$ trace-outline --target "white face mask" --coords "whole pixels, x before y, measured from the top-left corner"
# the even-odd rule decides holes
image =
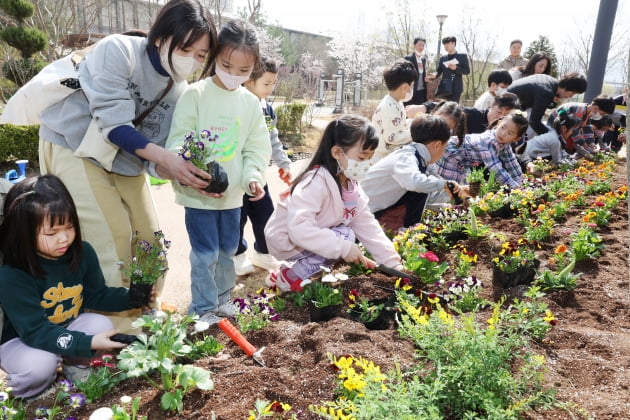
[[[242,76],[232,75],[228,73],[223,70],[216,64],[215,69],[216,74],[225,87],[229,90],[235,90],[250,78],[250,74]]]
[[[200,68],[202,64],[193,57],[191,56],[182,56],[175,53],[171,54],[172,68],[168,61],[168,56],[169,44],[163,44],[163,50],[160,54],[160,61],[162,66],[168,74],[172,77],[174,81],[179,82],[185,80],[193,73]]]
[[[596,121],[601,119],[602,117],[602,115],[599,112],[591,114],[590,119],[594,120]]]
[[[407,102],[410,101],[413,97],[413,87],[412,87],[409,92],[408,91],[403,99],[403,102]]]
[[[499,87],[497,87],[495,93],[496,96],[498,96],[506,92],[507,92],[507,88]]]
[[[347,164],[347,168],[341,168],[345,176],[350,179],[359,182],[365,177],[371,165],[371,161],[369,160],[359,161],[349,158],[344,154],[346,156]]]

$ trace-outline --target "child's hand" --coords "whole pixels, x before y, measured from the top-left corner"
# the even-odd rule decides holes
[[[365,256],[357,244],[353,243],[351,246],[350,252],[348,254],[344,259],[344,261],[353,263],[357,263],[362,265],[367,268],[372,268],[376,267],[376,263]]]
[[[288,185],[291,185],[291,175],[290,170],[287,166],[287,168],[279,168],[278,171],[280,179]]]
[[[251,201],[257,201],[262,199],[265,195],[265,191],[261,185],[258,182],[254,181],[249,184],[249,186],[251,191],[253,195],[254,196],[248,199]]]
[[[123,348],[127,346],[127,344],[122,343],[110,340],[109,337],[120,332],[117,330],[113,330],[104,332],[94,335],[92,339],[91,346],[91,350],[105,350],[117,348]]]

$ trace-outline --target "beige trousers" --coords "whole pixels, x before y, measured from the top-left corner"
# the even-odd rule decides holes
[[[129,287],[129,280],[121,277],[119,261],[128,261],[131,257],[133,247],[137,239],[144,239],[150,242],[153,238],[153,233],[159,229],[156,212],[146,175],[134,176],[124,176],[108,172],[85,159],[74,157],[72,150],[40,139],[39,153],[41,174],[54,174],[62,180],[70,192],[75,202],[80,220],[82,238],[93,246],[96,251],[107,285],[115,287]],[[130,323],[142,314],[138,309],[117,313],[107,313],[117,329],[126,332],[131,330]],[[159,294],[163,287],[163,278],[156,286]],[[138,238],[134,237],[134,232],[138,232]]]

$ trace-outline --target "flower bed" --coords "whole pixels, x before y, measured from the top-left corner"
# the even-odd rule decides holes
[[[627,379],[617,366],[630,358],[626,328],[630,313],[628,297],[628,224],[626,202],[622,199],[612,208],[608,224],[600,227],[589,218],[584,220],[591,203],[608,193],[601,191],[597,168],[594,172],[580,173],[594,193],[589,194],[563,189],[555,190],[555,201],[549,200],[544,208],[528,206],[528,218],[553,217],[549,212],[560,200],[571,204],[536,254],[541,263],[539,271],[550,269],[559,273],[570,260],[561,261],[557,250],[560,245],[589,253],[593,257],[575,263],[573,271],[582,273],[573,292],[574,300],[558,299],[558,291],[538,300],[549,307],[537,315],[529,325],[538,328],[552,328],[549,333],[522,345],[523,353],[539,356],[526,362],[542,368],[542,357],[548,370],[539,386],[554,387],[558,400],[576,404],[599,419],[625,418],[630,406],[630,398],[625,391]],[[398,379],[387,371],[398,367],[404,372],[419,364],[415,356],[419,346],[427,346],[416,339],[404,338],[395,330],[370,331],[341,311],[335,319],[320,323],[309,322],[307,310],[288,301],[279,318],[260,330],[253,330],[244,334],[255,347],[267,346],[263,353],[267,368],[259,367],[215,327],[208,330],[227,346],[220,355],[198,359],[194,364],[210,371],[214,390],[193,390],[184,397],[182,415],[160,409],[161,392],[139,378],[122,382],[115,391],[76,412],[77,418],[86,418],[98,407],[120,404],[120,395],[140,397],[139,412],[152,420],[185,418],[210,419],[213,412],[221,419],[242,419],[267,413],[280,418],[289,418],[294,414],[301,419],[321,418],[309,410],[309,405],[324,405],[337,400],[341,377],[330,368],[329,354],[338,361],[343,357],[368,361],[390,380]],[[475,284],[472,280],[456,285],[448,284],[463,253],[470,261],[469,274],[484,284],[480,296],[491,301],[494,295],[491,283],[492,259],[496,257],[504,242],[517,241],[533,228],[516,219],[498,220],[481,211],[477,221],[490,227],[492,232],[482,238],[460,240],[461,248],[433,248],[418,250],[423,253],[431,251],[450,267],[444,274],[448,281],[442,286],[422,285],[443,295],[449,286],[464,292]],[[359,296],[374,298],[387,297],[397,280],[374,272],[342,282],[342,294],[346,297],[350,289],[357,289]],[[473,302],[466,307],[481,307],[476,328],[483,332],[492,331],[496,317],[492,307],[479,302]],[[448,317],[434,308],[431,328],[451,328],[449,318],[456,325],[470,315]],[[550,411],[528,411],[522,418],[534,419],[567,418],[567,414],[558,408]],[[387,401],[392,411],[410,398],[390,383]],[[614,192],[626,183],[625,168],[616,168],[614,177],[608,183]],[[577,232],[589,228],[601,239],[595,243]],[[510,300],[523,295],[523,290],[502,290]],[[534,313],[532,307],[522,306],[517,313]],[[364,412],[379,408],[362,404]],[[447,387],[436,395],[447,395]],[[585,200],[582,208],[579,197]],[[372,381],[380,387],[381,381]],[[481,369],[478,374],[490,371]],[[419,311],[417,316],[427,316]]]

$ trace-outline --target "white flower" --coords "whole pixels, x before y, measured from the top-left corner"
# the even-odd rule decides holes
[[[194,328],[195,332],[201,332],[207,330],[210,326],[211,325],[207,322],[203,321],[197,321],[196,323],[195,321]]]
[[[167,315],[167,313],[161,310],[156,310],[153,315],[155,319],[161,320],[166,319]]]
[[[127,404],[131,402],[132,401],[132,397],[125,395],[121,397],[120,398],[120,402],[123,404]]]
[[[337,278],[333,275],[331,274],[327,274],[321,279],[322,283],[333,283],[337,282]]]
[[[96,410],[90,415],[89,420],[109,420],[113,419],[114,414],[111,408],[107,407],[103,407]]]
[[[348,280],[349,276],[343,273],[337,273],[336,275],[335,273],[335,278],[340,281],[344,281]]]
[[[330,273],[331,272],[330,268],[329,268],[325,266],[321,266],[320,264],[319,268],[323,271],[327,273]]]

